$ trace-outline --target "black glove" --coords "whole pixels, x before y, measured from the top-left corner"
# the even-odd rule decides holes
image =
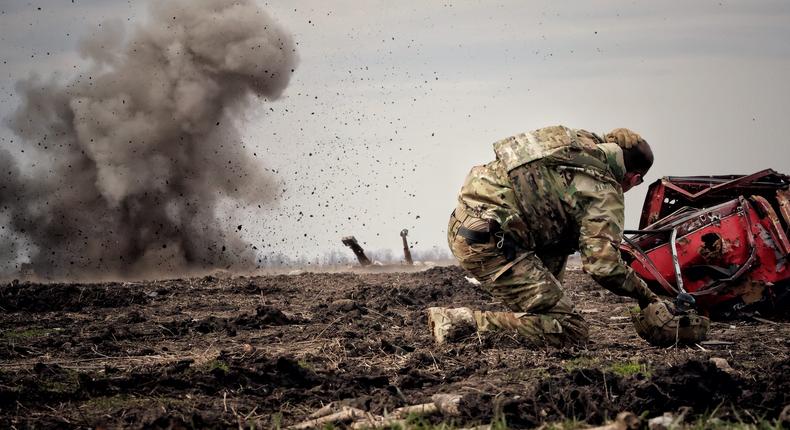
[[[691,294],[685,293],[679,293],[674,302],[673,310],[674,315],[681,315],[686,313],[691,310],[693,310],[696,304],[695,298]]]

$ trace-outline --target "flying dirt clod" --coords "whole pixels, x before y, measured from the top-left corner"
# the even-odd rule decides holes
[[[79,52],[93,64],[69,82],[32,77],[16,84],[23,103],[7,123],[21,139],[24,155],[16,160],[6,151],[0,151],[0,221],[6,216],[14,236],[22,236],[22,249],[0,248],[5,257],[21,254],[36,275],[55,277],[132,276],[213,267],[253,268],[256,258],[251,246],[217,220],[220,207],[267,203],[275,198],[274,181],[246,150],[236,125],[254,99],[275,100],[286,87],[297,61],[293,40],[252,0],[179,0],[152,3],[149,20],[125,37],[120,25],[104,25],[102,32],[82,42]]]

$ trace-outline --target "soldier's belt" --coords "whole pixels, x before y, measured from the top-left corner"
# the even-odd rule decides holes
[[[476,244],[489,243],[492,239],[493,234],[488,231],[482,231],[472,230],[465,227],[461,226],[458,231],[458,235],[466,239],[467,244],[471,245]]]
[[[512,261],[516,258],[519,248],[515,239],[501,229],[497,223],[493,222],[489,226],[489,231],[471,230],[462,225],[458,231],[458,235],[464,238],[468,245],[483,244],[494,243],[496,248],[502,251],[507,261]]]

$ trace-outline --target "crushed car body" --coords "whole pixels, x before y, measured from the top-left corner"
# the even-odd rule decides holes
[[[765,314],[786,313],[790,288],[790,240],[790,176],[767,169],[748,175],[665,177],[650,185],[642,212],[639,230],[627,231],[621,250],[625,259],[656,293],[678,297],[686,297],[702,312],[714,318],[723,319],[745,313],[758,312]]]

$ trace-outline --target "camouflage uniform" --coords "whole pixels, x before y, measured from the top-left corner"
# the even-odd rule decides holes
[[[535,343],[557,345],[586,342],[588,334],[586,323],[563,294],[561,282],[567,256],[576,250],[580,252],[584,271],[606,288],[619,295],[641,298],[652,296],[642,280],[621,260],[618,246],[621,240],[624,220],[624,203],[621,182],[625,174],[622,151],[617,144],[605,143],[599,136],[586,131],[553,126],[510,137],[494,144],[496,160],[472,169],[461,190],[456,208],[448,224],[448,239],[450,248],[462,267],[514,312],[474,312],[480,330],[491,327],[515,330]]]

